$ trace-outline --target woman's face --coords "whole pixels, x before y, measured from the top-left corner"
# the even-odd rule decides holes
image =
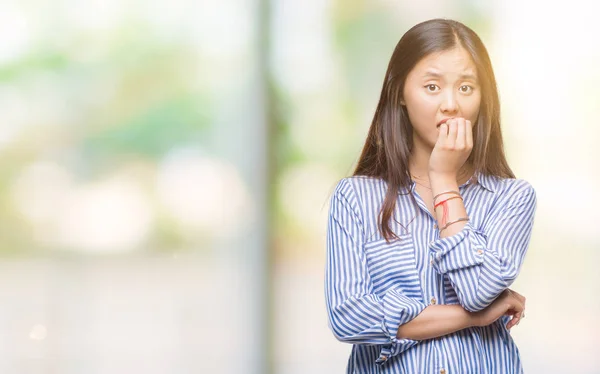
[[[437,125],[443,120],[455,117],[463,117],[475,125],[480,108],[481,94],[475,65],[467,51],[460,47],[453,49],[431,54],[419,61],[409,73],[405,83],[403,95],[409,118],[413,128],[413,145],[419,147],[425,147],[431,152],[437,141],[439,131]]]

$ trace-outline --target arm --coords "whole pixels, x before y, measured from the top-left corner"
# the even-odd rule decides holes
[[[509,329],[518,324],[525,308],[525,298],[521,295],[513,290],[507,289],[496,298],[493,303],[481,311],[475,312],[469,312],[465,310],[459,305],[431,305],[426,308],[415,318],[409,322],[399,327],[397,335],[398,339],[405,338],[419,340],[429,339],[449,334],[468,327],[477,326],[486,326],[494,322],[504,315],[508,315],[513,317],[507,324],[507,328]]]
[[[519,272],[530,240],[536,206],[536,194],[532,186],[523,180],[514,184],[496,204],[496,207],[489,212],[490,216],[482,229],[475,228],[471,222],[459,222],[452,225],[442,232],[439,239],[432,242],[430,246],[430,253],[434,269],[441,274],[447,274],[456,292],[462,306],[469,311],[478,311],[483,309],[514,282]],[[458,190],[457,181],[447,177],[437,175],[429,175],[434,195],[449,190]],[[448,200],[449,221],[467,216],[465,208],[461,199]],[[436,214],[441,225],[442,208],[438,207]]]
[[[426,308],[415,318],[409,322],[399,327],[397,335],[398,339],[405,338],[419,340],[430,339],[449,334],[462,329],[475,326],[487,326],[494,322],[504,315],[508,315],[514,317],[506,324],[508,329],[519,323],[523,312],[525,308],[525,298],[515,291],[508,289],[500,294],[489,306],[482,310],[477,312],[468,312],[459,305],[431,305]]]
[[[331,199],[327,231],[327,252],[325,274],[325,295],[330,329],[338,340],[355,344],[383,345],[381,352],[380,360],[384,361],[387,357],[396,355],[417,344],[414,340],[396,338],[398,327],[416,317],[427,306],[417,300],[412,299],[403,294],[401,290],[392,288],[382,295],[374,294],[364,252],[364,241],[365,235],[358,201],[349,181],[342,179],[338,184]]]
[[[397,355],[419,343],[409,337],[440,336],[468,326],[463,314],[459,313],[455,306],[442,306],[428,307],[425,316],[399,332],[400,327],[412,321],[426,309],[426,305],[419,301],[408,297],[398,288],[390,288],[385,294],[379,295],[374,293],[364,253],[364,230],[358,201],[350,183],[343,179],[337,186],[331,199],[327,233],[327,251],[325,275],[325,294],[329,325],[335,337],[340,341],[357,344],[383,345],[377,363],[384,363],[388,357]],[[443,320],[429,326],[423,324],[436,316]]]
[[[468,312],[459,305],[430,305],[423,310],[418,316],[409,322],[400,326],[396,337],[399,339],[405,338],[417,340],[422,340],[434,338],[452,333],[475,325],[475,317],[472,313]]]

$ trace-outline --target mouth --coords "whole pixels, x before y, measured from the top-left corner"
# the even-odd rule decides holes
[[[449,120],[455,118],[453,117],[449,118],[446,118],[442,120],[439,122],[438,123],[436,127],[437,128],[438,128],[443,124]]]

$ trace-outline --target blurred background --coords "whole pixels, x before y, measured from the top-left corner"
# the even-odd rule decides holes
[[[351,346],[335,340],[327,326],[323,289],[325,238],[329,198],[337,181],[353,172],[376,105],[387,63],[399,38],[414,24],[435,17],[456,18],[474,29],[488,46],[499,83],[505,143],[510,163],[517,176],[531,182],[539,195],[535,227],[526,262],[514,287],[528,298],[527,320],[513,330],[527,373],[600,373],[600,271],[600,237],[598,233],[599,147],[600,28],[593,1],[575,0],[565,3],[465,0],[448,1],[320,0],[182,0],[160,1],[118,0],[2,0],[0,14],[0,372],[5,373],[327,373],[343,373]]]

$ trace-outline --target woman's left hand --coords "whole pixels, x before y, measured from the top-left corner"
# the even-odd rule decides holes
[[[504,314],[512,317],[512,319],[508,322],[506,326],[509,330],[516,325],[518,325],[525,316],[525,310],[526,298],[522,295],[513,290],[509,291],[519,300],[520,300],[523,306],[523,310],[519,311],[514,309],[509,310]]]
[[[506,324],[507,329],[509,329],[520,322],[524,315],[526,298],[512,289],[505,289],[492,303],[482,310],[471,314],[472,322],[472,326],[486,326],[494,322],[502,316],[506,315],[514,317]]]

